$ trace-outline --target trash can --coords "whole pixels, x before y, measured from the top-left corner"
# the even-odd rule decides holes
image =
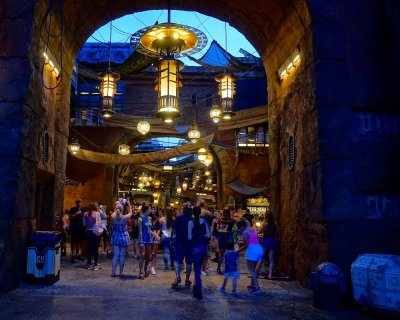
[[[353,289],[353,295],[356,302],[370,307],[399,314],[400,310],[400,255],[378,254],[363,254],[358,256],[351,266],[351,277]]]
[[[346,283],[346,277],[338,266],[330,262],[326,262],[319,265],[311,274],[312,288],[314,291],[314,306],[321,309],[332,311],[338,310],[343,308],[345,299]]]
[[[37,281],[50,282],[52,283],[59,280],[60,274],[61,252],[61,242],[62,236],[60,232],[46,231],[37,231],[30,234],[27,252],[27,264],[26,281]]]

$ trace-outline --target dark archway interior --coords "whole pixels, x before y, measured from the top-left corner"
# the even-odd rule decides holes
[[[245,2],[239,0],[181,1],[171,1],[174,9],[193,10],[228,21],[248,38],[261,55],[268,79],[268,109],[270,141],[269,161],[272,210],[277,217],[281,230],[282,255],[279,262],[283,272],[309,286],[310,272],[322,261],[329,260],[339,264],[348,275],[351,262],[361,253],[399,253],[397,241],[400,230],[400,176],[396,161],[400,155],[399,122],[400,82],[397,70],[393,67],[400,53],[399,3],[395,1],[356,4],[344,0],[332,1],[278,0]],[[39,210],[42,229],[52,229],[54,214],[62,212],[68,139],[70,75],[76,55],[91,33],[106,22],[129,13],[154,9],[163,9],[166,5],[157,0],[141,1],[65,1],[63,37],[50,37],[48,42],[43,23],[48,7],[48,1],[18,3],[8,0],[3,3],[2,22],[6,31],[0,31],[4,37],[0,60],[3,72],[0,76],[1,130],[0,154],[1,158],[0,178],[4,181],[1,188],[0,251],[0,293],[16,287],[23,272],[27,237],[37,224],[34,212]],[[43,67],[43,51],[47,41],[53,57],[62,57],[62,77],[57,79]],[[297,47],[301,55],[301,63],[295,71],[281,79],[278,72]],[[226,151],[215,149],[221,166],[229,168],[224,179],[235,175],[234,162]],[[45,131],[49,133],[51,144],[49,162],[42,162],[42,138]],[[56,35],[60,29],[60,9],[56,3],[51,28]],[[294,143],[295,161],[288,167],[288,138]],[[104,179],[113,179],[112,167],[104,171]],[[45,89],[44,84],[57,88]]]

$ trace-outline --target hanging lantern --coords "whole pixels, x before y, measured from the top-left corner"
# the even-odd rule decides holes
[[[119,74],[115,73],[109,69],[103,73],[99,73],[98,76],[101,81],[100,87],[100,91],[102,98],[102,108],[100,114],[105,118],[111,118],[114,113],[113,109],[114,105],[114,96],[116,92],[117,86],[116,82],[120,79]]]
[[[205,166],[208,167],[210,166],[213,161],[213,157],[212,154],[208,152],[206,155],[205,159],[202,161]]]
[[[138,122],[137,127],[138,132],[142,134],[142,135],[146,135],[150,130],[150,125],[148,121],[143,120]]]
[[[73,142],[69,145],[69,149],[72,154],[77,154],[77,153],[80,149],[80,145],[77,140]]]
[[[218,105],[217,103],[213,103],[212,109],[210,111],[210,116],[215,124],[216,124],[220,121],[221,117],[221,110]]]
[[[188,185],[186,181],[182,183],[182,190],[185,191],[187,190]]]
[[[159,188],[161,184],[161,182],[158,178],[154,178],[156,179],[153,179],[153,184],[155,188]]]
[[[145,186],[149,187],[151,184],[148,180],[145,184]]]
[[[171,56],[168,56],[154,63],[154,67],[157,71],[158,75],[156,81],[157,83],[155,88],[158,93],[158,109],[157,116],[161,118],[163,122],[172,123],[177,118],[181,116],[179,109],[179,89],[182,85],[180,78],[179,72],[183,67],[183,63]]]
[[[129,155],[130,151],[130,146],[126,144],[120,144],[118,150],[119,154],[124,155]]]
[[[204,174],[206,177],[210,176],[211,173],[207,168],[204,173]]]
[[[180,193],[181,195],[182,189],[179,185],[176,190],[176,192],[179,196]]]
[[[212,184],[212,178],[210,177],[206,179],[206,183],[208,184]]]
[[[201,136],[201,134],[199,130],[198,131],[198,126],[195,124],[193,124],[188,132],[188,137],[191,141],[192,143],[196,143]]]
[[[204,148],[200,148],[202,149],[199,149],[197,154],[198,160],[202,162],[203,161],[206,159],[207,154],[207,150]]]
[[[233,98],[235,94],[235,85],[234,81],[236,80],[236,76],[230,74],[224,73],[225,74],[220,74],[216,76],[216,81],[220,82],[219,83],[218,88],[218,93],[220,97],[221,101],[221,115],[223,119],[229,119],[235,114],[233,111]]]
[[[138,186],[141,190],[144,186],[144,185],[141,181],[138,185]]]

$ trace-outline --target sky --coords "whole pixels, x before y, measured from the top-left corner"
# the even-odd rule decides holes
[[[206,52],[212,40],[216,40],[222,47],[226,48],[225,39],[225,22],[212,17],[208,16],[192,11],[185,11],[171,10],[171,22],[188,25],[196,28],[202,31],[208,37],[208,44],[202,51],[192,56],[198,59]],[[112,42],[129,43],[131,34],[142,28],[152,25],[157,21],[161,23],[167,22],[167,10],[151,10],[149,11],[141,12],[127,15],[113,21],[113,29],[111,33]],[[234,28],[227,24],[227,48],[228,52],[235,56],[243,56],[238,51],[242,48],[255,56],[259,56],[256,50],[242,34]],[[97,42],[108,43],[110,38],[110,22],[94,32],[91,37],[88,38],[87,42]],[[179,58],[187,65],[195,65],[197,64],[187,58]]]

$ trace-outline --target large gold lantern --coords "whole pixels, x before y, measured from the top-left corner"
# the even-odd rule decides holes
[[[126,144],[120,144],[118,150],[119,154],[124,155],[129,155],[130,153],[130,146]]]
[[[198,131],[198,126],[195,124],[193,124],[188,132],[188,137],[192,143],[196,143],[201,136],[201,134],[199,130]]]
[[[216,76],[216,81],[219,82],[218,89],[218,93],[220,97],[221,101],[221,110],[222,114],[221,115],[223,119],[230,119],[235,114],[233,111],[233,98],[235,94],[235,84],[236,76],[231,74],[225,73],[224,74],[220,74]]]
[[[153,179],[153,184],[155,188],[159,188],[161,184],[161,182],[158,178],[154,178],[156,179]]]
[[[210,116],[215,124],[219,123],[219,122],[221,118],[221,110],[218,105],[217,103],[213,103],[212,109],[210,111]]]
[[[109,69],[103,73],[99,73],[98,76],[101,81],[100,87],[100,91],[102,98],[102,107],[100,113],[104,118],[110,118],[114,113],[113,109],[114,105],[114,96],[116,92],[117,88],[117,82],[120,78],[119,74],[115,73]]]
[[[155,88],[158,93],[158,109],[157,116],[161,118],[163,122],[172,123],[177,118],[181,116],[179,109],[179,89],[182,85],[180,78],[179,71],[183,68],[183,64],[181,61],[177,60],[171,56],[168,56],[154,63],[154,67],[157,71],[158,74],[156,82],[157,83]]]

